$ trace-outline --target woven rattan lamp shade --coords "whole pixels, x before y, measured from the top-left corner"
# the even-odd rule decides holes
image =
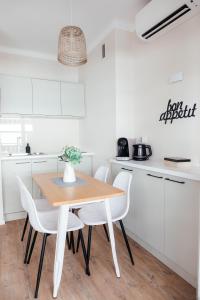
[[[84,34],[80,27],[73,26],[67,26],[63,28],[62,28],[60,32],[58,46],[58,61],[63,64],[71,66],[78,66],[86,63],[87,61],[86,43]]]

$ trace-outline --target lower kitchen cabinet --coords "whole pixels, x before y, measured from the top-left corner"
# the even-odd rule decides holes
[[[133,231],[141,240],[147,243],[152,247],[160,252],[164,251],[163,250],[164,240],[164,228],[163,224],[164,216],[164,200],[163,179],[163,175],[158,173],[144,171],[142,170],[134,170],[135,175],[133,184],[134,186],[132,198],[134,203],[133,207],[132,218],[132,222],[128,224],[128,229]]]
[[[111,166],[112,180],[121,171],[128,169],[132,170],[133,175],[133,179],[130,198],[131,202],[129,211],[124,221],[125,226],[129,233],[133,237],[144,247],[160,259],[181,276],[193,285],[195,285],[197,270],[198,233],[199,191],[199,183],[174,176],[171,176],[157,172],[150,172],[142,169],[126,166],[126,164],[112,163]]]
[[[174,262],[179,265],[187,272],[195,278],[197,273],[197,260],[198,238],[198,188],[197,184],[193,181],[182,179],[175,177],[170,176],[169,180],[165,180],[165,247],[164,252],[167,257]]]
[[[31,193],[32,193],[32,189],[31,168],[31,161],[26,159],[27,160],[7,161],[3,161],[2,164],[2,182],[3,196],[3,200],[5,219],[8,220],[11,218],[10,214],[19,213],[23,211],[20,200],[20,196],[16,178],[17,175],[21,177],[24,182]]]
[[[44,173],[57,172],[58,167],[57,164],[57,158],[38,158],[40,159],[36,159],[32,160],[32,174],[40,173]],[[41,198],[42,196],[42,195],[39,188],[38,187],[33,180],[33,187],[32,192],[33,198]]]

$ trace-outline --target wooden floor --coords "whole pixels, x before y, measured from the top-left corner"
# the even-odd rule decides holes
[[[135,261],[135,266],[131,265],[122,237],[119,230],[115,229],[117,245],[117,250],[121,273],[121,279],[115,277],[110,250],[110,246],[105,237],[103,228],[99,227],[94,229],[94,233],[92,242],[91,263],[91,277],[86,276],[83,270],[83,260],[81,251],[74,255],[66,248],[62,280],[59,292],[58,300],[111,300],[116,299],[125,300],[129,299],[138,300],[191,300],[195,299],[195,289],[142,248],[131,240],[131,246],[133,250]],[[28,300],[33,299],[33,295],[34,289],[41,243],[41,238],[38,238],[31,262],[29,266],[23,265],[23,257],[26,240],[23,243],[19,241],[23,223],[22,221],[14,221],[0,227],[0,300]],[[52,287],[53,269],[55,245],[55,237],[51,236],[48,238],[44,265],[39,294],[39,299],[46,300],[52,299]]]

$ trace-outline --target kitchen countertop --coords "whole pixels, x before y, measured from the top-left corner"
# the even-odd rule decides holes
[[[191,180],[200,181],[200,166],[190,166],[192,165],[186,166],[174,167],[168,166],[162,161],[156,160],[138,161],[133,160],[125,161],[117,161],[116,159],[112,159],[111,162],[112,163],[120,164],[124,166],[136,168],[154,172],[163,173],[169,175],[183,178]]]
[[[14,156],[2,155],[0,158],[1,161],[12,160],[21,160],[28,159],[32,160],[34,159],[51,158],[55,158],[59,156],[60,154],[61,156],[60,152],[59,154],[49,154],[33,155],[24,155]],[[85,156],[92,156],[95,154],[91,152],[83,152],[82,155]]]

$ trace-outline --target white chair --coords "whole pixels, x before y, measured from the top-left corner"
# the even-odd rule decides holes
[[[20,190],[21,199],[24,208],[27,212],[29,217],[30,225],[31,223],[31,228],[35,230],[35,233],[32,242],[28,257],[27,264],[29,263],[31,258],[38,232],[43,233],[43,239],[41,251],[39,264],[36,284],[35,291],[35,298],[38,298],[38,293],[43,263],[47,238],[48,236],[53,234],[57,234],[58,213],[58,209],[56,209],[44,212],[38,212],[34,201],[31,195],[22,181],[18,176],[17,178]],[[82,229],[84,226],[83,222],[73,213],[69,212],[68,224],[66,229],[66,233],[72,231],[78,230],[81,236],[81,240],[84,258],[86,263],[87,258],[86,255],[86,251],[83,238]],[[86,269],[89,271],[89,268]]]
[[[107,166],[99,166],[94,175],[94,178],[103,182],[107,182],[108,177],[109,173],[109,167]],[[70,249],[72,245],[72,250],[74,254],[75,250],[74,245],[74,240],[73,233],[71,233],[70,240],[68,243],[69,246],[70,244],[69,249]],[[77,205],[72,208],[72,210],[80,209],[85,206],[87,206],[87,204],[82,204],[84,205]],[[104,223],[103,225],[106,236],[109,242],[109,238],[106,226]],[[80,238],[78,235],[76,250],[76,252],[78,252],[80,240]]]
[[[122,220],[127,214],[129,209],[130,199],[130,188],[132,177],[131,173],[125,172],[120,172],[116,177],[114,181],[113,186],[121,189],[125,191],[125,195],[118,197],[113,198],[109,200],[110,202],[110,206],[112,221],[113,222],[119,221],[123,235],[128,251],[132,263],[134,266],[134,262],[130,247],[126,233],[123,224]],[[79,210],[78,215],[84,224],[89,226],[88,235],[87,258],[87,266],[89,269],[89,263],[91,244],[92,226],[100,225],[104,225],[107,223],[107,219],[106,215],[105,206],[103,202],[102,202],[91,205],[87,205]]]
[[[37,210],[38,211],[49,211],[54,209],[54,207],[49,205],[46,199],[34,199]],[[27,214],[23,229],[22,235],[21,237],[21,241],[25,240],[24,239],[24,238],[26,231],[29,219],[28,214]],[[25,209],[23,205],[22,201],[21,200],[21,204],[24,210],[25,210]]]
[[[109,167],[105,166],[100,166],[96,171],[94,175],[94,178],[101,181],[106,182],[107,182],[109,171]],[[88,204],[83,205],[85,204],[81,205],[77,205],[72,207],[72,209],[79,209]]]

